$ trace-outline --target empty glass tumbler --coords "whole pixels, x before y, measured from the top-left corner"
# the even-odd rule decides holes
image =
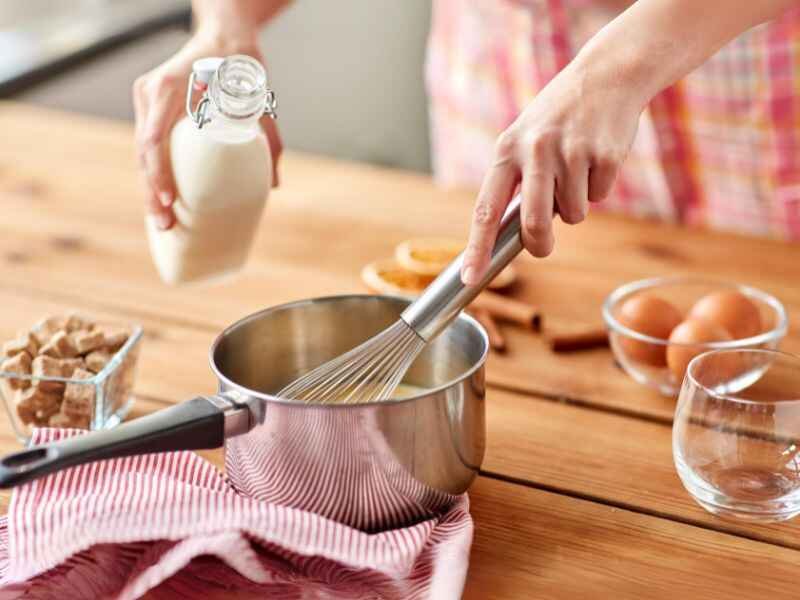
[[[689,365],[680,394],[673,427],[673,456],[678,473],[685,487],[699,504],[714,514],[757,522],[783,521],[800,514],[800,356],[770,350],[743,349],[712,351],[696,357]]]

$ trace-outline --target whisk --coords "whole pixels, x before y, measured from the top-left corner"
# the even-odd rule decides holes
[[[463,253],[453,260],[413,303],[409,305],[394,324],[351,350],[301,376],[278,393],[279,397],[320,404],[337,403],[365,403],[391,399],[410,366],[425,346],[439,335],[458,315],[521,250],[519,195],[510,203],[502,220],[488,271],[477,285],[467,287],[462,284],[460,275],[463,259]]]

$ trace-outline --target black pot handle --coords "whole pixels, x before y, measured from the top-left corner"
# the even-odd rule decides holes
[[[226,431],[226,415],[235,415],[234,423],[247,423],[246,431],[252,428],[254,421],[242,413],[249,410],[245,404],[238,404],[219,396],[209,397],[199,397],[133,420],[108,430],[101,430],[55,442],[36,446],[0,458],[0,489],[14,487],[66,468],[99,460],[142,454],[187,450],[208,449],[222,447],[226,436],[236,435],[245,431]]]

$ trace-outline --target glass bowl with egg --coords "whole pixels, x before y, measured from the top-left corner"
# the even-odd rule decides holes
[[[651,387],[668,396],[676,396],[680,389],[687,366],[693,358],[709,350],[753,348],[775,350],[786,333],[788,321],[785,308],[777,298],[754,287],[699,277],[662,277],[634,281],[618,287],[604,301],[602,312],[613,354],[624,371],[637,381]],[[747,385],[760,375],[758,367],[751,364],[735,376],[727,379],[728,385]]]

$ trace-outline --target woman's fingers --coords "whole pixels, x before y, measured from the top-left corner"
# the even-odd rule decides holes
[[[547,164],[539,163],[535,167],[532,165],[523,170],[521,189],[521,225],[523,245],[534,257],[545,257],[551,253],[554,245],[552,226],[555,184],[554,174]]]
[[[592,163],[589,173],[588,180],[588,200],[591,202],[599,202],[606,198],[610,192],[616,179],[618,164],[616,161],[609,159],[596,159]]]
[[[169,153],[169,134],[172,126],[179,116],[180,106],[176,100],[177,96],[174,89],[165,89],[161,86],[161,90],[155,97],[145,100],[148,106],[147,115],[142,126],[139,139],[140,161],[143,167],[149,191],[148,209],[161,229],[168,229],[176,222],[172,207],[176,194]]]
[[[564,152],[563,165],[557,176],[555,195],[559,214],[562,221],[568,224],[578,224],[584,220],[588,211],[588,187],[589,165],[588,156],[581,152]]]
[[[148,218],[152,218],[155,222],[157,227],[162,230],[167,230],[172,228],[176,224],[176,219],[173,211],[171,207],[165,207],[160,200],[158,195],[147,182],[146,194]]]
[[[146,92],[146,77],[141,77],[133,84],[133,101],[135,117],[135,133],[137,145],[137,154],[140,167],[145,175],[143,183],[145,188],[146,210],[149,218],[154,219],[158,228],[164,230],[171,228],[175,221],[174,215],[171,209],[165,209],[146,176],[146,162],[145,137],[144,133],[148,120],[148,98]]]
[[[272,186],[276,188],[279,184],[278,164],[283,148],[282,140],[275,120],[268,116],[261,119],[261,124],[266,136],[272,160]]]
[[[477,285],[485,273],[488,267],[502,217],[518,182],[518,169],[508,154],[498,151],[498,158],[485,177],[474,209],[468,244],[465,251],[461,274],[462,281],[466,286]]]

